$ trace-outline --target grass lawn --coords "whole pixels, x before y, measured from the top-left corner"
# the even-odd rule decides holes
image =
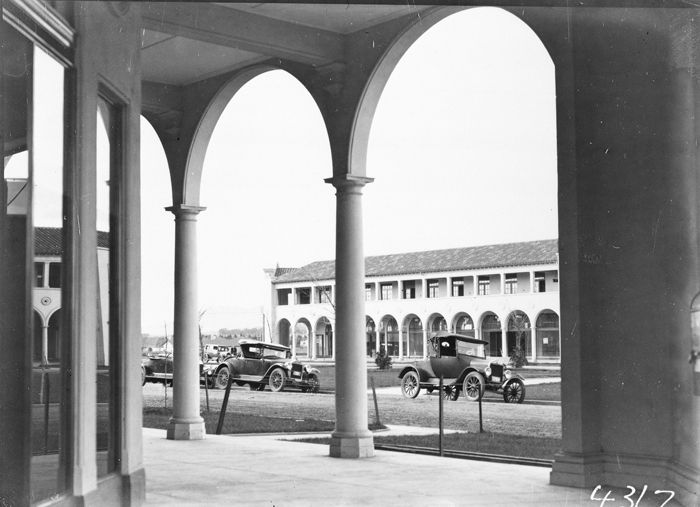
[[[445,450],[452,450],[485,453],[507,456],[526,457],[544,459],[554,459],[554,455],[560,451],[562,439],[519,436],[489,432],[481,433],[453,433],[443,435],[443,446]],[[439,435],[374,436],[374,443],[379,444],[424,447],[437,449],[439,445]],[[322,439],[302,439],[298,441],[323,444],[330,444],[330,439],[326,438]]]
[[[222,434],[274,433],[317,432],[326,432],[333,431],[335,426],[334,421],[328,421],[312,419],[305,419],[283,418],[251,415],[227,412],[223,423]],[[159,429],[167,429],[169,420],[172,415],[172,409],[159,407],[143,407],[143,427]],[[215,434],[218,424],[220,412],[203,412],[201,414],[205,422],[206,432],[210,434]],[[385,428],[385,426],[378,427],[375,423],[370,423],[369,430]]]

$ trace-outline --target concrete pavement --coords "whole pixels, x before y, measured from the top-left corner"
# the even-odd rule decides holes
[[[358,460],[330,458],[329,446],[280,440],[266,436],[224,436],[208,435],[204,441],[166,441],[164,430],[143,429],[144,460],[147,480],[147,505],[163,507],[206,506],[286,507],[371,506],[394,507],[418,506],[523,507],[552,507],[601,506],[600,500],[590,500],[592,491],[549,485],[549,468],[511,465],[418,455],[378,450],[375,457]],[[624,491],[610,495],[620,501],[613,503],[608,501],[605,506],[627,505],[622,497]],[[659,499],[649,498],[650,502],[640,502],[638,507],[659,507]]]

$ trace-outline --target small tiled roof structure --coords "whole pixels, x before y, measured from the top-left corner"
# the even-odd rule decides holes
[[[429,251],[365,257],[365,277],[391,276],[423,273],[457,271],[558,263],[558,239],[533,241]],[[273,278],[272,283],[283,283],[328,280],[335,279],[335,261],[317,261]]]
[[[62,229],[51,227],[37,227],[35,230],[35,255],[42,256],[57,256],[62,254]],[[109,249],[109,233],[104,231],[98,231],[98,248]]]

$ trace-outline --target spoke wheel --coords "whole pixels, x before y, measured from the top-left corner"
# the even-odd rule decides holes
[[[483,376],[477,372],[470,372],[463,381],[463,392],[466,398],[470,401],[478,401],[483,396],[485,388],[485,384]]]
[[[229,376],[229,370],[227,367],[223,367],[218,373],[215,380],[215,387],[218,389],[226,389],[228,384]]]
[[[283,369],[277,368],[271,372],[269,379],[269,383],[270,389],[274,392],[279,392],[283,390],[285,386],[286,379],[286,375]]]
[[[305,392],[316,393],[320,392],[320,381],[317,374],[310,374],[308,378],[308,382],[309,386],[305,388]]]
[[[403,396],[408,399],[413,399],[417,397],[420,391],[420,385],[419,378],[416,372],[411,371],[405,374],[401,382],[401,391]]]
[[[145,385],[146,381],[146,371],[144,366],[141,367],[141,372],[142,386]]]
[[[460,393],[459,390],[456,386],[445,386],[443,389],[442,396],[444,400],[455,401],[459,398]]]
[[[523,402],[525,397],[525,386],[521,379],[514,379],[508,383],[504,389],[503,396],[505,403],[517,403],[519,404]]]

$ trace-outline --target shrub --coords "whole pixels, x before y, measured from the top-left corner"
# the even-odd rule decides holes
[[[392,368],[392,357],[387,354],[384,347],[382,345],[375,359],[375,363],[379,369],[384,370]]]
[[[527,356],[524,349],[520,347],[516,347],[513,351],[510,356],[510,362],[514,368],[519,368],[528,364]]]

